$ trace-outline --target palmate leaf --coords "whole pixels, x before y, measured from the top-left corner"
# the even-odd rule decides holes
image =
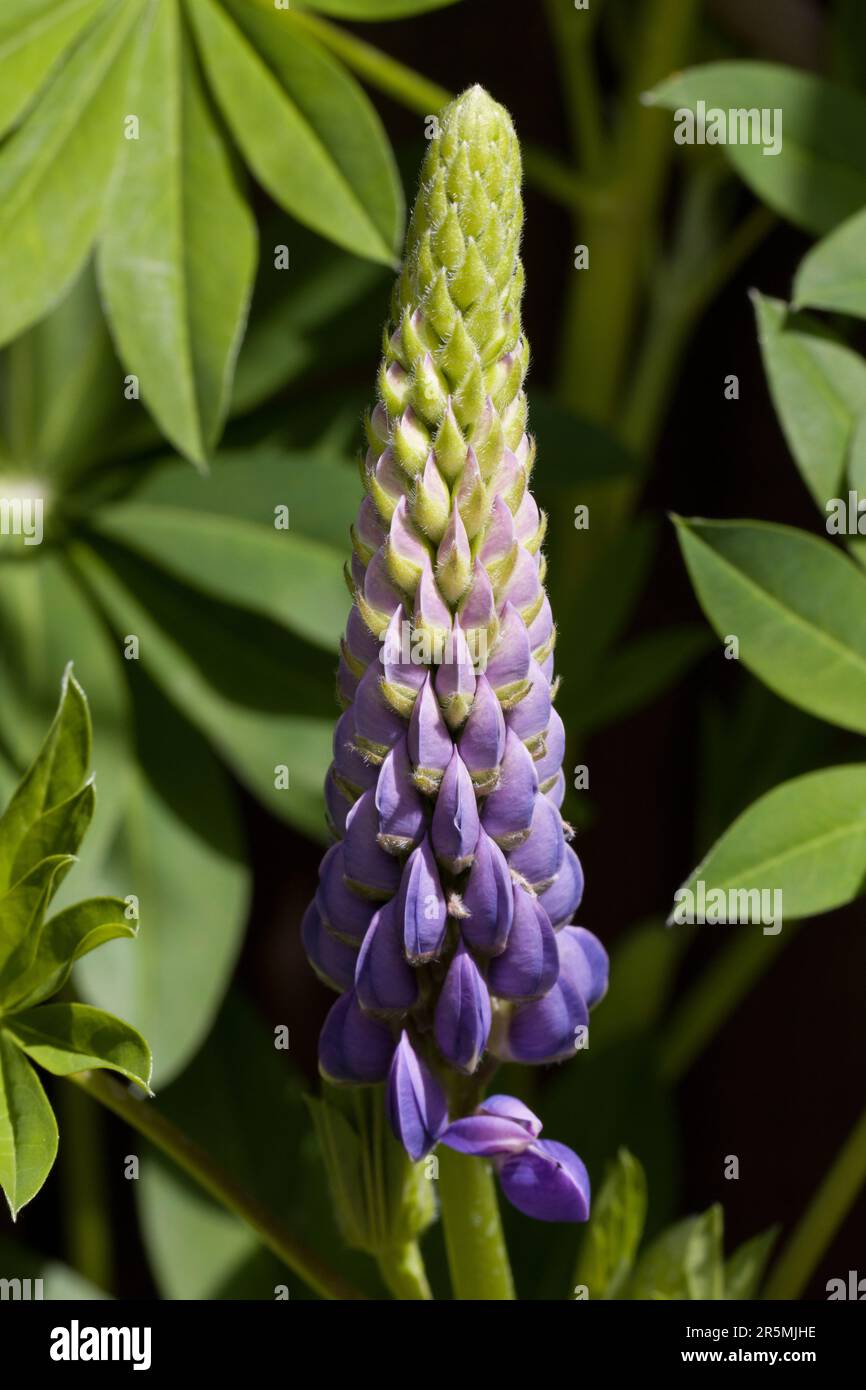
[[[775,409],[793,457],[821,513],[826,516],[826,503],[841,493],[859,421],[866,415],[866,361],[818,324],[801,314],[791,314],[784,303],[753,294],[762,357]]]
[[[90,764],[91,750],[90,718],[84,693],[68,666],[63,677],[60,701],[56,716],[35,760],[0,818],[0,888],[13,882],[13,867],[25,839],[44,815],[65,803],[80,790]]]
[[[723,834],[682,887],[694,894],[700,880],[706,889],[781,891],[784,919],[790,921],[839,908],[860,895],[866,886],[866,765],[850,765],[816,771],[780,784],[748,807]]]
[[[800,264],[795,278],[793,298],[797,307],[808,307],[866,317],[866,210],[862,211],[842,223],[809,251]]]
[[[21,121],[0,151],[0,345],[11,340],[46,314],[74,282],[95,243],[99,246],[100,284],[113,335],[127,373],[137,378],[141,401],[163,432],[187,457],[204,466],[227,415],[237,354],[245,330],[256,257],[256,229],[217,102],[248,164],[279,205],[321,235],[362,257],[393,266],[402,229],[404,201],[392,151],[374,108],[350,74],[285,10],[210,0],[58,0],[18,0],[0,19],[0,132]]]
[[[40,1080],[22,1052],[8,1036],[5,1029],[0,1029],[0,1185],[5,1193],[13,1220],[21,1209],[39,1192],[53,1165],[58,1146],[58,1131],[56,1121]]]
[[[249,166],[274,199],[302,222],[359,255],[390,264],[395,261],[395,246],[402,219],[396,176],[389,149],[369,105],[352,79],[293,24],[289,12],[245,13],[243,27],[237,23],[233,5],[231,15],[212,0],[186,0],[210,84]],[[258,43],[267,42],[268,59],[262,56]]]
[[[118,546],[106,543],[74,546],[74,560],[118,636],[132,630],[148,653],[148,669],[165,694],[206,736],[228,765],[273,812],[320,840],[324,835],[322,783],[331,755],[333,692],[333,660],[305,644],[298,644],[286,630],[248,610],[216,604],[181,585]],[[276,771],[281,765],[289,768],[289,787],[277,784]]]
[[[100,510],[94,519],[94,529],[142,556],[197,591],[270,617],[315,645],[335,654],[344,630],[348,600],[343,574],[349,530],[356,506],[357,472],[353,467],[329,457],[270,450],[253,450],[218,454],[208,477],[202,480],[188,469],[170,465],[155,471],[130,500]],[[288,527],[276,528],[278,513],[288,521]]]
[[[14,984],[21,974],[29,970],[37,953],[40,927],[44,913],[60,879],[75,861],[73,856],[61,854],[44,858],[0,897],[0,1001],[4,1001],[10,984]]]
[[[0,150],[0,343],[5,343],[40,317],[57,302],[79,272],[94,241],[102,216],[110,178],[119,152],[132,46],[131,33],[145,0],[110,0],[31,112]]]
[[[222,426],[236,354],[245,324],[256,261],[256,229],[230,155],[210,106],[181,17],[180,0],[156,0],[138,28],[127,103],[140,124],[136,139],[125,139],[106,212],[106,223],[99,254],[99,278],[120,355],[139,374],[141,397],[168,437],[188,456],[202,465]]]
[[[7,0],[0,21],[0,137],[7,132],[39,89],[65,51],[93,18],[104,0]]]
[[[86,903],[60,914],[43,927],[45,909],[61,877],[75,861],[69,850],[76,848],[92,811],[92,787],[88,778],[91,737],[86,699],[67,667],[62,684],[60,705],[46,740],[0,821],[6,891],[0,895],[0,1181],[14,1216],[36,1194],[50,1171],[57,1149],[57,1125],[41,1085],[25,1055],[59,1076],[99,1067],[112,1068],[147,1089],[152,1068],[151,1053],[143,1038],[125,1023],[85,1004],[67,1003],[32,1005],[62,987],[76,958],[113,936],[128,935],[121,902]]]
[[[106,1068],[115,1071],[148,1090],[152,1068],[150,1050],[141,1035],[127,1024],[102,1010],[80,1003],[56,1003],[16,1012],[3,1020],[3,1031],[27,1056],[54,1075],[65,1076],[94,1068]]]
[[[768,206],[807,231],[823,234],[866,205],[866,102],[859,94],[816,75],[769,63],[736,61],[709,64],[678,73],[656,86],[646,99],[669,110],[694,109],[700,100],[709,108],[782,110],[782,147],[776,155],[766,155],[760,143],[729,144],[719,147],[745,182]]]
[[[67,982],[75,962],[110,940],[136,937],[138,929],[137,919],[129,904],[119,898],[103,897],[78,902],[55,915],[43,926],[31,964],[23,974],[17,976],[4,1001],[7,1008],[29,1008],[59,992]]]
[[[737,636],[741,661],[771,689],[798,707],[844,728],[866,733],[866,578],[860,568],[833,545],[792,528],[749,521],[725,522],[676,519],[679,541],[696,593],[711,624],[721,637]]]

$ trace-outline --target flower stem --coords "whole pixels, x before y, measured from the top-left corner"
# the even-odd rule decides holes
[[[396,1299],[404,1301],[430,1301],[432,1297],[420,1248],[417,1241],[410,1241],[379,1256],[378,1261],[381,1274],[386,1284]]]
[[[357,1300],[366,1297],[294,1237],[275,1216],[246,1191],[200,1147],[159,1112],[151,1101],[136,1099],[130,1090],[100,1072],[83,1072],[69,1078],[88,1094],[122,1119],[168,1156],[218,1202],[245,1222],[270,1250],[322,1297],[341,1300]]]
[[[66,1253],[68,1264],[105,1293],[111,1293],[113,1285],[113,1256],[111,1228],[102,1194],[105,1189],[105,1166],[103,1116],[75,1087],[59,1087],[58,1110],[63,1139],[60,1170],[63,1193],[63,1221]]]
[[[486,1161],[441,1147],[439,1151],[439,1189],[446,1245],[454,1295],[459,1300],[492,1301],[514,1300],[515,1292],[501,1221],[495,1186],[490,1166]]]
[[[812,1201],[773,1268],[764,1292],[764,1297],[773,1300],[789,1300],[798,1298],[866,1180],[866,1110],[864,1110],[824,1179]]]

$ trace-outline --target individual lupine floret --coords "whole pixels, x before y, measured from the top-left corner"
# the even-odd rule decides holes
[[[328,817],[338,842],[323,859],[318,893],[303,922],[304,942],[318,975],[341,993],[322,1030],[319,1065],[328,1080],[353,1085],[386,1082],[387,1113],[410,1158],[417,1161],[441,1140],[457,1148],[480,1130],[495,1130],[500,1148],[462,1150],[495,1155],[505,1193],[522,1210],[545,1219],[583,1219],[588,1211],[589,1186],[580,1159],[539,1136],[540,1122],[511,1098],[493,1098],[468,1116],[498,1058],[543,1064],[571,1056],[608,978],[606,953],[589,931],[571,925],[582,896],[583,876],[562,816],[564,728],[552,704],[555,627],[544,587],[543,518],[528,487],[535,456],[523,386],[529,355],[520,320],[520,154],[509,116],[477,86],[448,106],[426,156],[378,374],[379,399],[366,422],[368,449],[361,469],[365,492],[354,527],[347,577],[354,602],[341,652],[337,691],[343,703],[326,790]],[[446,1094],[456,1112],[448,1126]]]

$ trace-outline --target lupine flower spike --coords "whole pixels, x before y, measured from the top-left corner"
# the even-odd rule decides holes
[[[447,107],[425,159],[401,273],[395,286],[362,473],[365,493],[352,534],[351,585],[355,600],[343,644],[337,690],[346,709],[337,726],[325,798],[336,843],[322,861],[319,891],[303,922],[306,948],[317,974],[340,993],[321,1031],[320,1066],[325,1079],[352,1086],[385,1082],[390,1125],[413,1161],[441,1142],[464,1153],[493,1159],[506,1197],[524,1213],[542,1220],[586,1220],[590,1189],[584,1164],[568,1148],[540,1138],[541,1121],[513,1097],[480,1095],[498,1060],[543,1064],[571,1057],[607,984],[607,955],[595,936],[572,922],[582,896],[583,875],[562,816],[564,731],[552,704],[555,629],[544,587],[543,518],[528,487],[535,454],[523,385],[530,354],[521,326],[521,156],[509,114],[476,85]],[[448,1113],[448,1098],[468,1094],[466,1077],[478,1079],[469,1113]]]

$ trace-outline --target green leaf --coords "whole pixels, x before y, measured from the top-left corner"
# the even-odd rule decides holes
[[[8,451],[25,476],[31,473],[65,481],[83,470],[105,451],[106,439],[116,438],[120,416],[128,415],[132,408],[117,388],[122,372],[113,351],[98,297],[92,268],[88,265],[60,306],[8,346],[2,361],[2,407]]]
[[[133,765],[127,768],[125,797],[118,829],[102,861],[76,873],[77,890],[139,900],[141,927],[133,950],[125,941],[111,942],[79,962],[74,975],[79,989],[89,1001],[123,1016],[147,1038],[155,1055],[156,1083],[162,1086],[178,1073],[200,1046],[222,1002],[240,951],[248,911],[249,875],[244,860],[243,832],[229,779],[196,730],[149,690],[136,692],[136,731],[143,773]],[[177,779],[177,767],[184,767],[184,779]]]
[[[750,1300],[758,1297],[760,1285],[770,1256],[778,1237],[780,1228],[774,1227],[739,1246],[725,1263],[725,1300]]]
[[[813,772],[783,783],[758,799],[732,823],[681,888],[695,892],[698,881],[703,881],[707,894],[713,889],[781,890],[784,919],[790,921],[832,910],[860,896],[866,882],[866,765],[849,765]]]
[[[78,902],[59,913],[44,924],[33,961],[25,974],[17,978],[4,1001],[7,1009],[19,1009],[35,1005],[59,992],[68,979],[75,962],[104,943],[119,938],[134,938],[137,934],[137,920],[129,920],[130,907],[119,898],[101,897]]]
[[[0,342],[8,341],[51,309],[79,273],[98,231],[112,170],[120,151],[131,50],[130,31],[141,10],[142,0],[111,0],[22,125],[0,150]]]
[[[0,1184],[6,1196],[13,1220],[21,1209],[39,1192],[53,1165],[58,1146],[58,1133],[56,1121],[38,1076],[17,1047],[0,1031]]]
[[[796,307],[809,307],[866,317],[866,209],[845,221],[810,250],[801,262],[795,277],[793,296]]]
[[[320,839],[325,838],[322,784],[331,756],[333,692],[331,662],[308,647],[299,648],[285,630],[249,611],[217,605],[133,561],[134,557],[103,544],[96,549],[75,547],[76,564],[93,587],[119,637],[130,630],[139,635],[151,674],[168,697],[202,730],[226,762],[275,813]],[[277,767],[289,768],[289,787],[276,786]]]
[[[140,121],[138,138],[125,139],[107,210],[99,257],[100,282],[119,351],[129,371],[139,376],[141,398],[169,439],[200,465],[218,437],[228,405],[234,363],[244,329],[256,262],[256,229],[229,152],[213,114],[182,24],[177,0],[158,0],[138,34],[128,105]]]
[[[36,758],[0,819],[0,886],[11,883],[14,862],[27,835],[43,815],[64,803],[80,789],[89,769],[91,746],[90,719],[85,694],[67,666],[63,677],[60,700],[55,718]]]
[[[831,543],[787,527],[754,522],[676,521],[680,543],[695,590],[707,617],[721,637],[737,636],[740,660],[770,688],[795,705],[844,728],[866,733],[866,575]]]
[[[0,136],[6,133],[19,117],[63,55],[97,12],[104,0],[30,0],[15,4],[7,0],[7,12],[0,17]]]
[[[300,0],[299,8],[313,10],[341,18],[362,21],[387,20],[424,13],[458,3],[458,0]]]
[[[759,340],[773,402],[789,447],[808,488],[823,515],[828,501],[840,493],[859,418],[866,412],[866,361],[805,316],[790,315],[784,303],[753,294]]]
[[[644,1228],[647,1205],[646,1179],[640,1163],[625,1149],[621,1149],[605,1180],[600,1193],[593,1201],[590,1220],[584,1235],[574,1275],[574,1284],[586,1286],[591,1299],[617,1299],[631,1271]]]
[[[671,1299],[694,1300],[718,1300],[724,1298],[724,1272],[722,1251],[723,1215],[720,1205],[714,1205],[703,1215],[687,1219],[676,1224],[654,1241],[642,1255],[628,1288],[627,1298],[638,1300]]]
[[[152,1071],[152,1058],[145,1039],[128,1024],[104,1011],[82,1003],[56,1003],[43,1005],[4,1017],[2,1024],[4,1031],[27,1056],[54,1075],[65,1076],[92,1069],[111,1069],[148,1090]]]
[[[348,597],[343,572],[344,546],[341,551],[270,524],[260,525],[206,513],[150,507],[133,501],[100,514],[97,528],[204,593],[266,614],[326,651],[337,652],[346,624]]]
[[[79,792],[47,811],[32,824],[20,844],[12,866],[10,881],[15,883],[51,854],[74,856],[79,848],[92,819],[95,805],[95,790],[90,780]]]
[[[133,502],[152,509],[234,519],[273,531],[278,506],[288,508],[291,532],[341,553],[340,569],[349,552],[349,530],[355,518],[361,494],[356,466],[335,455],[310,451],[291,451],[276,447],[258,446],[250,449],[222,450],[216,454],[206,479],[178,463],[176,457],[154,469],[136,490]],[[113,509],[104,508],[97,519],[114,515]],[[344,594],[344,608],[348,609],[348,594]]]
[[[293,24],[290,15],[244,13],[244,29],[211,0],[189,0],[188,8],[211,86],[251,170],[279,205],[302,222],[358,255],[393,265],[402,217],[392,159],[377,119],[351,77]],[[267,36],[270,66],[243,31]]]
[[[740,61],[708,64],[673,75],[655,87],[649,96],[650,103],[674,110],[693,109],[702,100],[708,109],[781,111],[781,150],[775,155],[765,154],[762,143],[736,143],[723,146],[725,156],[750,188],[772,209],[809,232],[823,234],[866,205],[866,102],[856,93],[819,76],[771,63]]]
[[[29,969],[37,951],[39,928],[45,911],[59,880],[75,861],[72,856],[60,854],[44,859],[0,897],[0,998],[4,999],[10,984],[15,984],[20,975]]]

